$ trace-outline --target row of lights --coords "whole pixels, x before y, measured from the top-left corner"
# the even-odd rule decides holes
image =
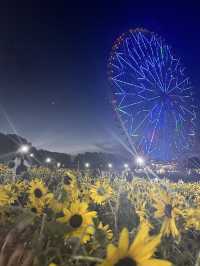
[[[89,168],[90,167],[90,163],[85,163],[85,168]],[[108,163],[108,168],[112,169],[113,167],[114,166],[110,163]]]
[[[30,150],[30,146],[25,144],[21,146],[18,150],[19,153],[22,154],[28,154]],[[47,163],[51,163],[52,161],[52,159],[48,157],[45,159],[46,164]],[[33,158],[34,158],[34,154],[32,153],[31,152],[29,156]],[[59,168],[61,164],[59,163],[57,163],[57,165]]]
[[[28,145],[23,145],[19,148],[18,152],[22,154],[27,154],[29,152],[30,148]],[[45,164],[46,163],[48,164],[52,162],[52,159],[49,157],[48,156],[45,160]],[[90,163],[85,163],[85,168],[89,168],[90,167]],[[110,162],[108,165],[109,168],[112,168],[112,164]],[[34,158],[34,154],[32,153],[31,152],[30,157]],[[57,165],[57,167],[60,167],[61,165],[62,164],[58,162]]]
[[[136,164],[141,167],[144,166],[145,162],[143,158],[141,157],[137,157],[136,160]],[[124,165],[125,170],[126,169],[130,168],[129,167],[129,166],[126,162]],[[90,166],[90,164],[89,163],[85,163],[85,168],[89,168]],[[112,169],[113,167],[113,166],[110,162],[108,165],[108,168]]]
[[[30,147],[31,146],[23,144],[25,145],[23,145],[19,148],[18,152],[22,154],[27,154],[29,152],[30,148]],[[142,157],[138,156],[136,159],[136,164],[139,166],[143,166],[145,163],[144,159]],[[48,164],[52,162],[52,159],[48,157],[45,160],[46,163]],[[86,162],[88,163],[85,163],[85,168],[90,168],[90,163]],[[108,168],[111,169],[113,168],[113,165],[110,163],[108,163]],[[126,162],[124,165],[125,170],[126,169],[130,168],[129,167],[129,166]],[[58,162],[57,165],[57,167],[60,167],[61,165],[62,164]],[[32,157],[33,159],[34,155],[33,152],[32,154],[31,152],[30,157]]]

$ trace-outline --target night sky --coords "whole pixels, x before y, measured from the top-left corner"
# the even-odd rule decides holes
[[[130,28],[144,27],[161,35],[174,49],[176,55],[181,57],[183,62],[187,69],[197,94],[200,87],[200,78],[199,69],[200,55],[199,51],[200,43],[199,33],[200,25],[199,9],[194,7],[183,7],[179,5],[170,7],[136,6],[135,1],[108,1],[97,4],[84,1],[74,1],[74,5],[67,3],[72,1],[10,1],[0,5],[0,115],[1,133],[13,133],[15,129],[18,134],[30,140],[34,146],[51,150],[73,153],[98,150],[111,151],[116,149],[117,142],[113,139],[112,132],[119,134],[109,97],[109,83],[107,79],[107,62],[112,45],[116,38]]]

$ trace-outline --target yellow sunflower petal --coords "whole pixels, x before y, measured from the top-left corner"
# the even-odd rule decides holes
[[[94,234],[94,232],[95,230],[93,226],[88,226],[86,230],[86,233],[90,234]]]
[[[110,229],[109,228],[109,225],[105,225],[104,228],[106,230]]]
[[[73,213],[77,213],[78,212],[79,214],[79,206],[80,202],[76,201],[77,202],[72,202],[70,208],[71,212]]]
[[[84,214],[84,217],[91,220],[97,216],[97,212],[95,211],[91,211],[89,212]]]
[[[124,228],[121,232],[120,234],[118,246],[119,248],[120,256],[122,256],[127,253],[129,244],[129,233],[127,229],[128,228]]]
[[[141,263],[140,262],[140,266],[172,266],[172,263],[168,261],[164,260],[156,259],[151,259],[144,261]]]
[[[69,220],[71,216],[71,212],[67,209],[65,209],[67,208],[63,209],[64,216],[56,219],[58,222],[65,223],[69,221],[67,220]]]
[[[80,206],[79,211],[83,213],[87,211],[88,207],[88,204],[86,202],[82,202],[81,204],[80,202]]]
[[[169,236],[170,234],[170,219],[166,218],[163,222],[161,229],[161,234],[164,235]]]
[[[155,218],[160,218],[164,216],[164,208],[162,208],[154,206],[157,210],[156,210],[154,214]]]
[[[183,211],[179,210],[178,208],[174,208],[173,211],[175,215],[182,215],[183,217]]]
[[[161,200],[164,201],[165,204],[167,204],[171,203],[171,198],[168,193],[163,191],[163,193],[161,193],[162,197]]]
[[[170,219],[170,225],[171,233],[174,238],[178,236],[179,236],[179,232],[176,226],[175,219]]]
[[[137,246],[144,243],[145,240],[148,236],[149,231],[149,227],[147,223],[145,222],[143,222],[140,226],[139,230],[133,242],[130,247],[130,250],[129,251],[131,255],[132,253]]]
[[[115,256],[115,254],[117,250],[117,249],[113,244],[109,244],[107,247],[107,258],[110,259],[114,256]]]
[[[159,235],[157,236],[152,238],[144,244],[143,242],[143,246],[139,245],[133,250],[133,254],[132,254],[136,261],[141,262],[142,262],[151,258],[153,255],[155,251],[161,240],[161,235]]]
[[[105,260],[107,261],[105,261],[100,264],[97,265],[99,266],[110,266],[111,265],[109,261]]]

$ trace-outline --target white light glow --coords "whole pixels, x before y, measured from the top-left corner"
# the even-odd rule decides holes
[[[30,148],[28,145],[22,145],[19,149],[18,151],[23,154],[27,154],[29,152]]]
[[[85,163],[85,167],[88,168],[90,167],[90,164],[89,163]]]
[[[143,158],[141,157],[137,157],[136,160],[137,165],[141,166],[144,165],[145,162]]]
[[[51,158],[47,157],[49,158],[46,158],[45,162],[47,163],[51,163]]]
[[[124,165],[125,170],[126,169],[130,166],[126,163]]]
[[[111,163],[109,163],[108,166],[110,168],[112,168],[113,167]]]

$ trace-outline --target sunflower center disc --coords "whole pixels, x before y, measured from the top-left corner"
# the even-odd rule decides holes
[[[32,209],[31,207],[31,211],[34,213],[37,213],[37,209],[34,207]]]
[[[98,191],[98,194],[102,196],[105,195],[106,192],[104,188],[103,187],[99,187],[101,188],[98,188],[97,193]]]
[[[42,195],[42,191],[38,188],[37,187],[34,191],[34,193],[35,197],[40,198],[41,198],[43,194]]]
[[[170,218],[171,216],[172,209],[172,205],[171,204],[167,204],[165,207],[165,215]]]
[[[133,259],[129,257],[126,257],[121,259],[115,264],[113,265],[115,266],[137,266],[137,264]]]
[[[69,176],[65,176],[64,179],[64,184],[66,185],[70,185],[72,180],[73,179]]]
[[[83,221],[83,219],[81,215],[77,214],[73,215],[70,219],[69,224],[70,222],[71,227],[76,228],[80,227]]]

